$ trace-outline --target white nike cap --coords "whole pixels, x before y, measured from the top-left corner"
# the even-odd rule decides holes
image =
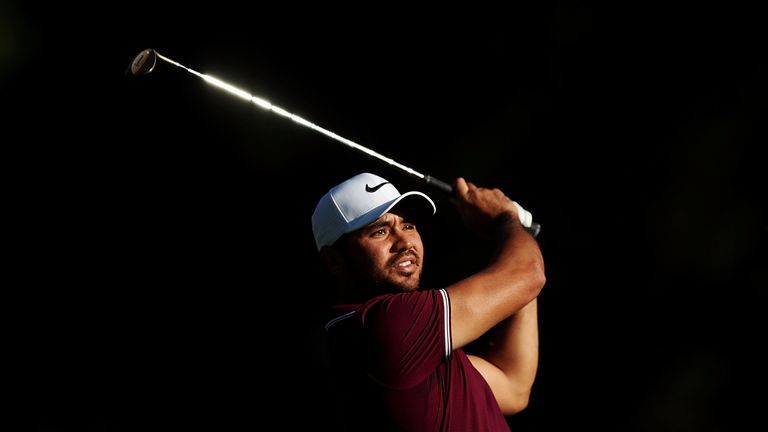
[[[368,173],[361,173],[339,184],[328,191],[319,201],[311,218],[313,231],[318,252],[323,246],[334,244],[343,234],[354,231],[371,223],[390,210],[404,199],[410,197],[408,201],[414,201],[414,209],[421,215],[434,215],[436,211],[435,203],[425,194],[417,191],[412,191],[401,194],[392,184],[382,177]],[[416,201],[416,197],[424,198]]]

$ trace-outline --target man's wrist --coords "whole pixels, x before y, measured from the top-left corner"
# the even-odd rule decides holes
[[[505,237],[511,235],[518,230],[523,229],[522,225],[517,214],[516,215],[512,210],[503,212],[496,217],[493,222],[493,231],[494,237]]]

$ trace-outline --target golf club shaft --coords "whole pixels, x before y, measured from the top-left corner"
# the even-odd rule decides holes
[[[219,88],[253,103],[263,108],[274,112],[279,115],[286,117],[299,124],[323,134],[354,149],[366,154],[405,172],[447,192],[452,193],[453,189],[449,184],[428,176],[417,171],[381,154],[309,121],[265,100],[208,75],[200,73],[156,52],[157,57],[194,75]]]

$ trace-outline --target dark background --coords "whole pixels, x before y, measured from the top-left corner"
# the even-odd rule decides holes
[[[764,131],[766,59],[764,25],[756,11],[735,6],[605,6],[561,2],[549,6],[418,10],[406,5],[364,5],[335,9],[291,5],[281,8],[223,2],[207,5],[36,6],[13,1],[0,8],[0,78],[3,106],[8,252],[6,356],[14,360],[7,371],[25,430],[260,429],[270,421],[291,429],[324,429],[328,409],[318,334],[326,295],[308,220],[317,200],[331,186],[361,171],[373,171],[396,183],[400,190],[421,189],[433,196],[439,211],[426,232],[428,286],[443,286],[481,267],[485,254],[464,231],[446,196],[319,134],[233,97],[164,62],[140,79],[123,74],[135,55],[147,47],[198,71],[215,76],[413,168],[449,182],[460,175],[480,185],[498,187],[526,207],[543,226],[539,239],[547,264],[548,284],[540,297],[541,365],[528,410],[508,420],[515,431],[548,431],[571,427],[615,431],[726,431],[762,423],[767,295]]]

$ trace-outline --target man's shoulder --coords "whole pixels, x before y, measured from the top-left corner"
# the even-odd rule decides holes
[[[377,316],[406,315],[419,314],[424,308],[436,304],[442,297],[440,293],[443,290],[421,290],[411,292],[382,294],[367,300],[359,304],[337,304],[332,306],[326,326],[327,330],[342,323],[349,324],[353,322],[362,323]]]
[[[442,302],[442,297],[439,290],[425,290],[410,292],[381,295],[371,299],[364,303],[357,309],[363,322],[374,316],[384,315],[389,317],[393,315],[402,316],[420,315],[426,309],[430,309]]]

